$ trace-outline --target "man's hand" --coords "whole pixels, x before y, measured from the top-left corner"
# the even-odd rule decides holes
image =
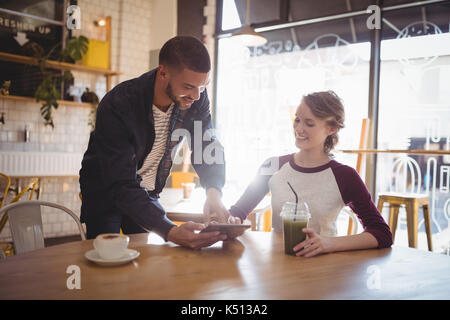
[[[205,221],[208,223],[212,222],[223,223],[227,223],[230,216],[230,214],[223,204],[221,200],[221,192],[214,188],[210,188],[206,191],[207,197],[203,211],[205,217]]]
[[[218,241],[222,241],[227,239],[227,236],[217,231],[215,232],[195,233],[194,230],[201,230],[207,227],[203,224],[197,223],[190,221],[183,224],[179,227],[172,227],[169,232],[167,236],[167,240],[183,246],[188,247],[194,249],[198,249],[209,246],[213,244]]]

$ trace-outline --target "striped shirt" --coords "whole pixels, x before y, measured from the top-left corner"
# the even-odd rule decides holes
[[[172,104],[165,113],[154,105],[152,107],[154,120],[155,138],[153,146],[143,163],[142,167],[137,172],[139,176],[141,176],[142,180],[140,186],[152,192],[155,188],[155,183],[157,170],[165,151],[166,147],[171,115],[175,104]]]

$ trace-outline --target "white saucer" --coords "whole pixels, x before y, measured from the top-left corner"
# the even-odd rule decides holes
[[[99,255],[95,249],[89,251],[85,253],[85,257],[89,260],[100,265],[105,266],[116,266],[120,265],[125,264],[137,258],[141,254],[137,251],[132,249],[126,249],[125,253],[121,258],[117,259],[110,260],[102,259]]]

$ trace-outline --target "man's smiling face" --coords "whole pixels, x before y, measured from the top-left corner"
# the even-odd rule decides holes
[[[171,71],[169,74],[169,78],[167,86],[165,91],[168,96],[175,102],[176,102],[181,110],[185,110],[191,107],[191,106],[195,101],[199,100],[201,94],[205,89],[209,82],[209,72],[206,73],[196,72],[186,68],[182,69],[184,70],[178,71]]]

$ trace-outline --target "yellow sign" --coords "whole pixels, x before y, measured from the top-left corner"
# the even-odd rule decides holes
[[[89,39],[89,44],[87,53],[83,56],[82,63],[83,65],[92,67],[96,67],[100,68],[109,69],[109,42],[105,41],[97,40],[93,39]]]

